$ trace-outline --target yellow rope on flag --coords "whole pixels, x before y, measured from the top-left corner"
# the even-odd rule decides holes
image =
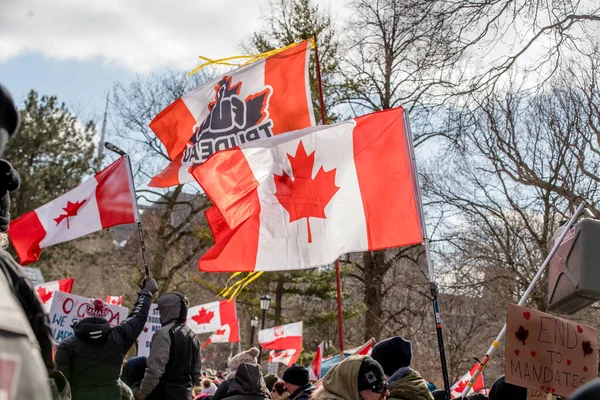
[[[203,68],[213,64],[230,66],[241,67],[255,62],[260,60],[274,55],[284,51],[290,48],[297,46],[300,43],[294,43],[284,47],[272,50],[259,54],[249,55],[245,55],[233,56],[225,58],[214,60],[203,56],[199,56],[200,59],[206,61],[200,65],[187,74],[190,76],[196,73]],[[235,60],[239,60],[244,58],[246,61],[239,63],[233,63],[229,61]],[[311,47],[312,48],[316,47],[313,39],[310,39]]]
[[[237,296],[241,291],[242,289],[262,275],[263,271],[252,271],[254,272],[249,272],[246,276],[238,280],[229,287],[229,283],[233,278],[243,273],[237,272],[233,274],[228,280],[224,289],[215,296],[217,297],[222,296],[231,300]]]

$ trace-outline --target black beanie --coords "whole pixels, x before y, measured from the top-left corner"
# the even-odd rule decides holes
[[[445,390],[441,389],[437,389],[433,391],[432,394],[434,400],[447,400],[447,398]]]
[[[596,399],[600,398],[600,378],[598,378],[589,382],[582,386],[569,396],[569,400],[589,400]]]
[[[299,386],[303,386],[309,383],[309,375],[308,370],[300,365],[294,363],[293,365],[289,367],[284,371],[282,379],[284,382]]]
[[[384,340],[375,345],[372,350],[371,357],[381,364],[386,375],[391,376],[399,369],[403,367],[407,367],[411,364],[412,358],[412,345],[410,341],[406,340],[399,336],[395,336]]]
[[[0,160],[0,232],[7,232],[10,220],[10,201],[9,192],[13,192],[19,188],[20,180],[19,174],[17,172],[7,160]]]
[[[492,386],[489,393],[489,400],[526,400],[528,396],[527,389],[522,387],[511,384],[505,382],[505,376],[502,376],[496,380]]]
[[[368,356],[363,359],[360,367],[358,375],[358,391],[367,390],[372,390],[379,393],[378,391],[381,386],[382,382],[386,381],[384,371],[381,365],[375,360]]]

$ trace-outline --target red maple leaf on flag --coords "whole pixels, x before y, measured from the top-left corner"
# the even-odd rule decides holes
[[[53,292],[49,291],[47,291],[45,287],[41,286],[37,288],[37,292],[40,299],[44,305],[52,296]]]
[[[143,332],[148,332],[148,327],[144,327],[143,330]]]
[[[287,351],[283,353],[279,356],[282,358],[284,358],[288,357],[288,355]]]
[[[62,208],[67,214],[60,214],[57,218],[53,218],[58,226],[62,220],[65,219],[67,220],[67,229],[70,229],[69,218],[70,217],[76,216],[79,210],[86,202],[86,200],[78,201],[74,203],[68,201],[66,207]]]
[[[218,329],[217,331],[216,329],[215,335],[220,336],[218,335],[223,335],[227,332],[226,331],[225,329]]]
[[[195,321],[198,325],[207,323],[211,323],[210,322],[214,316],[214,312],[212,311],[207,312],[207,311],[203,306],[199,311],[197,315],[191,317],[191,319]]]
[[[315,158],[315,151],[308,156],[301,140],[294,156],[287,154],[292,168],[294,180],[284,171],[282,176],[274,175],[276,190],[275,195],[280,203],[288,212],[290,216],[290,223],[303,218],[307,218],[308,243],[312,243],[312,238],[309,217],[326,218],[324,209],[339,189],[335,184],[336,168],[325,172],[322,165],[313,179],[312,174]]]
[[[457,393],[462,393],[466,387],[468,382],[466,381],[460,381],[457,385],[454,390]]]

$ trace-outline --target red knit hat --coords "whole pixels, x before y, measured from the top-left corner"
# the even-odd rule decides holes
[[[97,317],[106,318],[109,311],[109,309],[104,303],[101,299],[95,298],[97,299],[90,299],[86,306],[85,313],[85,317]]]

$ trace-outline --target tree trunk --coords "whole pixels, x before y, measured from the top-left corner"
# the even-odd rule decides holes
[[[364,270],[363,274],[364,282],[364,302],[367,308],[365,319],[364,339],[366,341],[373,337],[378,340],[381,333],[381,323],[383,292],[383,279],[385,274],[386,268],[382,251],[376,251],[372,252],[363,252],[363,264]]]
[[[275,309],[274,322],[275,326],[279,326],[281,324],[282,304],[282,300],[284,292],[284,285],[286,277],[284,273],[278,274],[275,296]]]

